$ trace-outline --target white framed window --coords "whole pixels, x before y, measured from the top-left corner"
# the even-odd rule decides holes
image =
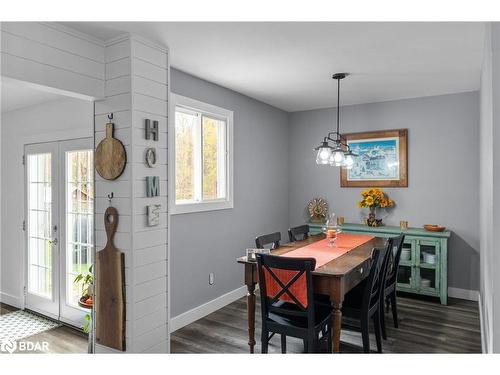
[[[169,125],[169,193],[169,213],[176,214],[233,208],[233,112],[228,110],[176,94],[171,94],[171,107]]]

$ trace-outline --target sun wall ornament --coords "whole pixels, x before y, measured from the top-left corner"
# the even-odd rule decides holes
[[[315,198],[310,201],[309,202],[307,207],[311,223],[324,223],[326,219],[328,211],[328,204],[325,199],[321,198]]]

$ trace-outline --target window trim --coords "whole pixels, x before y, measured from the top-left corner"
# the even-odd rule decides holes
[[[234,164],[233,143],[233,111],[228,110],[217,106],[206,103],[177,94],[170,93],[170,114],[168,124],[169,130],[168,145],[169,149],[168,154],[169,158],[168,162],[169,178],[168,188],[169,192],[169,214],[181,214],[219,210],[234,208],[233,189],[233,168]],[[226,198],[195,203],[177,204],[175,198],[175,189],[176,183],[175,176],[176,172],[175,157],[175,112],[177,105],[190,110],[207,114],[226,121],[226,149],[227,153],[226,162]]]

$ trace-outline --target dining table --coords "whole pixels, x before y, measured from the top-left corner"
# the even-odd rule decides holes
[[[340,343],[342,316],[342,304],[347,293],[368,277],[371,265],[371,256],[374,248],[384,248],[387,238],[365,236],[365,240],[344,252],[339,256],[324,264],[319,264],[316,269],[312,272],[314,293],[321,294],[329,296],[332,309],[332,350],[335,354],[340,352]],[[248,342],[250,353],[254,353],[255,345],[255,317],[256,297],[255,293],[258,280],[257,262],[244,256],[237,259],[237,263],[244,265],[244,282],[247,288]],[[285,256],[295,250],[300,250],[302,254],[308,254],[307,250],[316,243],[323,244],[326,236],[322,233],[316,235],[312,235],[302,240],[284,244],[270,251],[271,255]],[[359,235],[344,233],[338,235],[347,240]],[[311,258],[315,253],[311,249]],[[334,246],[331,251],[336,251]]]

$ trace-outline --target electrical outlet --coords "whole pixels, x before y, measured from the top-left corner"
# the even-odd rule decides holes
[[[209,285],[213,285],[215,281],[215,274],[213,273],[209,273]]]

